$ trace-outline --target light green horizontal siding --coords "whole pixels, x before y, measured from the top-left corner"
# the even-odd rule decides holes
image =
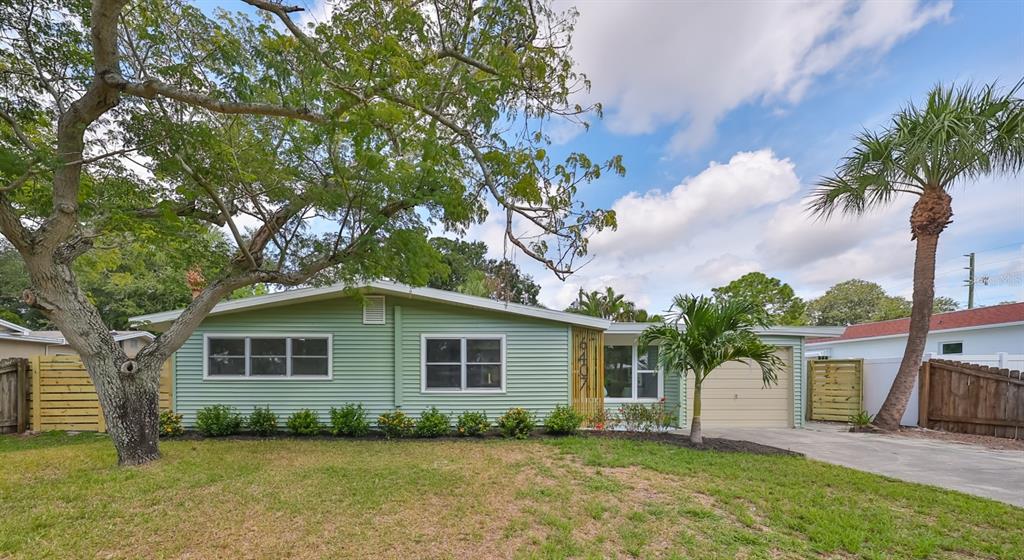
[[[511,407],[524,407],[544,418],[556,405],[569,403],[568,372],[569,332],[564,324],[507,315],[467,311],[454,307],[428,306],[411,302],[402,305],[402,332],[401,357],[403,409],[417,415],[424,409],[436,405],[441,411],[458,413],[467,410],[484,410],[492,418]],[[506,389],[504,394],[447,394],[421,392],[421,345],[422,335],[504,334],[506,338]]]
[[[283,419],[300,408],[312,408],[326,421],[330,408],[352,402],[362,404],[372,418],[395,407],[395,379],[401,379],[401,408],[414,416],[432,405],[453,413],[469,410],[485,410],[493,418],[513,405],[528,408],[543,418],[555,405],[568,403],[568,329],[561,323],[490,312],[485,312],[388,296],[386,325],[363,325],[361,301],[343,298],[257,310],[208,318],[175,355],[175,409],[183,415],[186,425],[194,425],[196,412],[203,407],[223,403],[248,414],[254,406],[269,406]],[[309,334],[326,333],[333,335],[333,379],[324,381],[268,380],[202,380],[203,335],[217,333]],[[421,334],[504,334],[506,338],[506,393],[490,395],[468,394],[451,395],[423,394],[420,389]],[[394,347],[395,305],[401,306],[401,345]],[[397,376],[395,369],[396,359],[401,366]]]

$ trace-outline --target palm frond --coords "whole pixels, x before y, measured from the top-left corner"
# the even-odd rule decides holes
[[[894,114],[890,122],[878,132],[864,131],[855,137],[853,148],[840,162],[833,174],[819,179],[817,187],[808,197],[807,208],[810,213],[829,220],[836,212],[856,215],[890,204],[901,194],[919,195],[926,189],[949,189],[956,184],[991,173],[1016,174],[1024,170],[1024,100],[1021,96],[1024,85],[1024,78],[1006,91],[1000,90],[995,83],[977,87],[970,83],[948,86],[936,85],[928,94],[922,105],[910,103]]]

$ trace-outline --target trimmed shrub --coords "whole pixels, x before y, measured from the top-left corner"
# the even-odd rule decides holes
[[[496,424],[504,436],[519,439],[527,439],[536,426],[536,421],[532,413],[522,408],[510,408],[509,410],[497,420]]]
[[[160,411],[159,420],[159,437],[167,438],[180,436],[184,434],[184,429],[182,425],[183,416],[172,411],[168,410]]]
[[[414,436],[422,438],[433,438],[448,435],[451,429],[450,417],[440,411],[436,407],[432,407],[422,413],[414,429]]]
[[[457,433],[461,436],[468,436],[479,437],[485,435],[491,425],[487,417],[485,412],[467,411],[459,415],[457,422]]]
[[[270,410],[269,406],[265,407],[255,407],[252,413],[249,415],[248,422],[249,429],[253,434],[261,436],[270,436],[277,432],[278,424],[278,416]]]
[[[370,429],[370,425],[366,417],[366,413],[361,405],[351,404],[347,404],[339,409],[332,407],[330,413],[331,433],[336,436],[364,436],[368,434]]]
[[[588,424],[595,430],[601,431],[614,428],[617,424],[618,421],[614,414],[609,414],[605,408],[600,408],[587,420]]]
[[[674,424],[675,416],[666,405],[666,400],[663,398],[647,407],[645,404],[633,403],[620,406],[618,415],[625,429],[629,431],[640,431],[644,432],[661,431],[668,429]]]
[[[237,434],[241,430],[243,423],[243,416],[236,412],[234,408],[226,405],[213,405],[198,410],[196,421],[196,428],[203,435],[209,437],[219,437]]]
[[[315,412],[309,409],[301,409],[290,415],[286,423],[287,428],[292,434],[300,436],[310,436],[315,435],[321,432],[322,427]]]
[[[406,437],[412,434],[415,427],[414,420],[401,411],[397,410],[381,414],[378,418],[378,427],[383,433],[387,439]]]
[[[584,420],[584,416],[580,413],[568,406],[562,405],[558,405],[552,412],[545,421],[545,428],[548,433],[567,435],[577,433]]]

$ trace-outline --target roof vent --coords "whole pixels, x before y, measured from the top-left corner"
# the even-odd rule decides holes
[[[386,323],[385,300],[385,296],[364,296],[363,307],[363,324],[370,325],[381,325]]]

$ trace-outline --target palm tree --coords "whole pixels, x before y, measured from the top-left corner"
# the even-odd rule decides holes
[[[841,161],[834,176],[822,178],[809,202],[809,210],[827,220],[837,211],[850,215],[859,215],[892,204],[901,194],[918,197],[910,216],[911,239],[916,241],[912,304],[909,333],[902,362],[885,401],[875,419],[876,426],[885,429],[897,429],[908,402],[923,357],[933,306],[936,251],[940,233],[952,222],[952,188],[990,174],[1018,174],[1024,166],[1024,99],[1018,95],[1024,83],[1024,79],[1006,92],[1000,92],[994,83],[978,88],[968,85],[959,88],[938,86],[931,90],[923,107],[911,104],[894,115],[890,123],[879,132],[864,131],[857,137],[852,152]]]
[[[777,382],[777,372],[785,363],[776,355],[774,346],[762,342],[753,329],[766,327],[765,317],[756,306],[747,301],[733,300],[717,300],[704,296],[676,295],[669,311],[669,322],[647,328],[640,336],[639,346],[643,349],[651,345],[659,346],[659,366],[666,372],[676,372],[684,376],[687,371],[692,372],[694,381],[693,414],[690,433],[691,443],[702,444],[701,419],[701,394],[703,381],[716,369],[726,363],[735,361],[756,363],[760,367],[764,386]]]

